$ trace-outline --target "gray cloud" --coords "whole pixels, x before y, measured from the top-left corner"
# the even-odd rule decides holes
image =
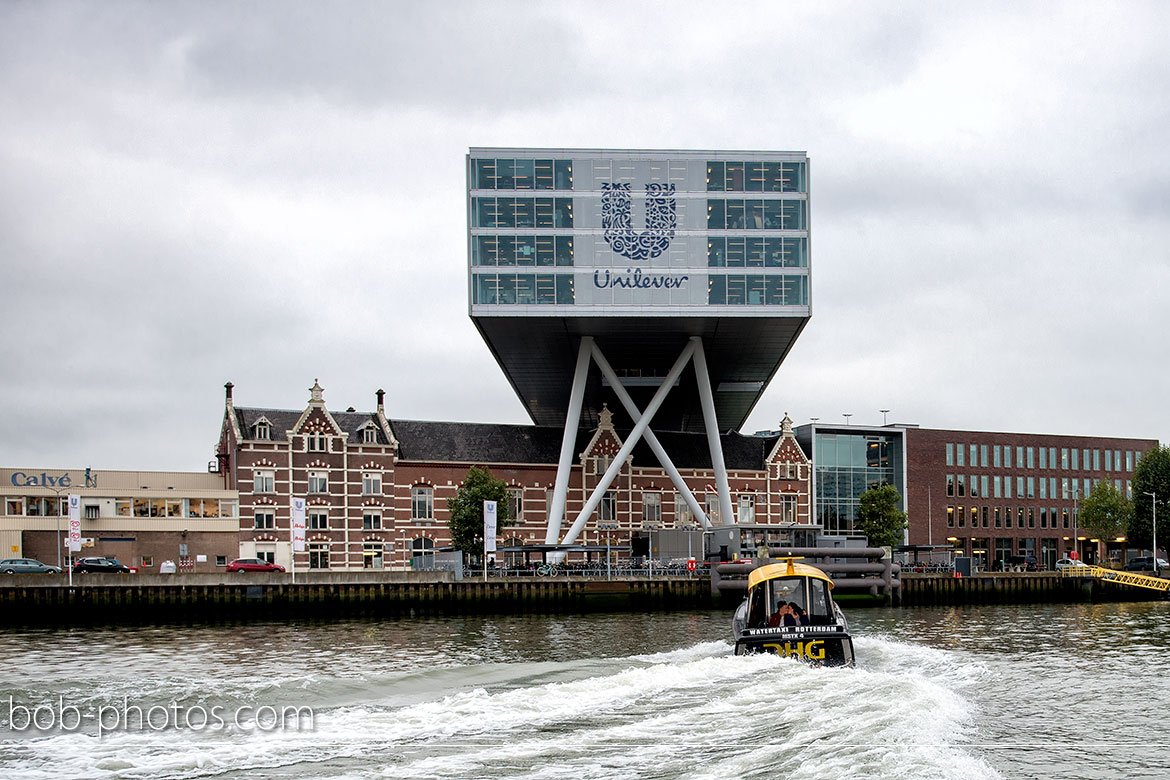
[[[887,4],[467,3],[429,4],[9,3],[0,15],[0,280],[7,326],[0,347],[0,390],[8,400],[2,461],[13,465],[199,469],[210,456],[222,413],[222,383],[232,380],[242,405],[301,407],[319,377],[331,407],[371,408],[375,389],[386,388],[392,416],[524,422],[523,411],[467,317],[463,157],[469,145],[807,149],[813,158],[813,319],[745,428],[773,428],[783,413],[876,423],[883,407],[896,419],[927,426],[1167,437],[1161,405],[1169,390],[1156,335],[1167,331],[1167,155],[1169,55],[1161,41],[1170,13],[1162,4]]]

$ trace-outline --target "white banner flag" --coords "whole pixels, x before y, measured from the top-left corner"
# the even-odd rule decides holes
[[[485,553],[496,552],[497,505],[496,501],[484,500],[484,539],[485,537],[484,549]]]
[[[291,527],[293,552],[301,552],[305,550],[306,534],[306,502],[304,498],[292,497],[292,518]]]
[[[68,544],[68,549],[73,552],[81,551],[81,525],[80,496],[76,494],[70,494],[68,497],[69,525]]]

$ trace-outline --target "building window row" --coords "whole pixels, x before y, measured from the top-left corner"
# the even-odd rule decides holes
[[[802,199],[777,199],[773,200],[755,199],[707,199],[707,228],[713,230],[807,230],[807,202]]]
[[[1022,506],[976,506],[952,505],[947,507],[947,527],[952,528],[976,527],[989,528],[1071,528],[1075,522],[1074,511],[1070,508]]]
[[[789,192],[807,192],[806,173],[807,167],[805,162],[742,162],[708,161],[707,166],[707,191]]]
[[[1012,469],[1024,469],[1104,471],[1133,471],[1141,457],[1141,451],[1080,448],[1068,448],[1000,445],[945,443],[945,458],[947,466],[964,466]]]
[[[542,305],[546,304],[573,305],[575,298],[574,280],[572,274],[474,274],[473,295],[473,303],[478,304],[531,305]]]
[[[774,267],[803,268],[808,266],[807,237],[709,237],[708,242],[708,267]]]
[[[708,303],[714,305],[766,305],[803,306],[808,304],[808,277],[801,275],[732,275],[710,274],[708,278]]]
[[[472,228],[573,228],[573,203],[571,198],[473,197]]]
[[[480,266],[572,266],[574,258],[573,236],[525,235],[508,236],[498,235],[477,235],[472,238],[472,265]]]
[[[1014,485],[1014,498],[1062,499],[1083,499],[1090,495],[1094,485],[1107,480],[1086,478],[1015,476],[981,475],[946,474],[946,496],[951,497],[979,497],[1012,498]],[[1132,481],[1115,479],[1113,485],[1128,498],[1132,498]]]
[[[472,180],[471,185],[472,189],[520,190],[562,190],[569,191],[573,189],[573,169],[571,160],[539,159],[479,158],[472,160],[471,170]]]
[[[233,499],[191,498],[184,499],[172,498],[114,498],[113,503],[113,517],[161,518],[166,517],[213,518],[237,516],[237,502]],[[67,499],[54,497],[6,497],[4,507],[7,516],[45,517],[68,516]],[[101,515],[101,505],[88,498],[83,498],[83,514],[86,519],[99,519]]]

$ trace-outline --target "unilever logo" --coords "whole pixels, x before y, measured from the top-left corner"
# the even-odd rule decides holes
[[[646,183],[646,230],[635,232],[631,225],[631,196],[629,183],[602,183],[602,226],[604,230],[604,238],[614,252],[635,261],[655,259],[666,250],[674,236],[677,224],[675,184]]]

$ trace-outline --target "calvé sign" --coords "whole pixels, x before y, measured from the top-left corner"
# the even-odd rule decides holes
[[[11,474],[10,481],[13,486],[20,487],[69,487],[73,484],[71,475],[67,472],[55,476],[44,472],[37,474],[28,474],[18,471]]]

